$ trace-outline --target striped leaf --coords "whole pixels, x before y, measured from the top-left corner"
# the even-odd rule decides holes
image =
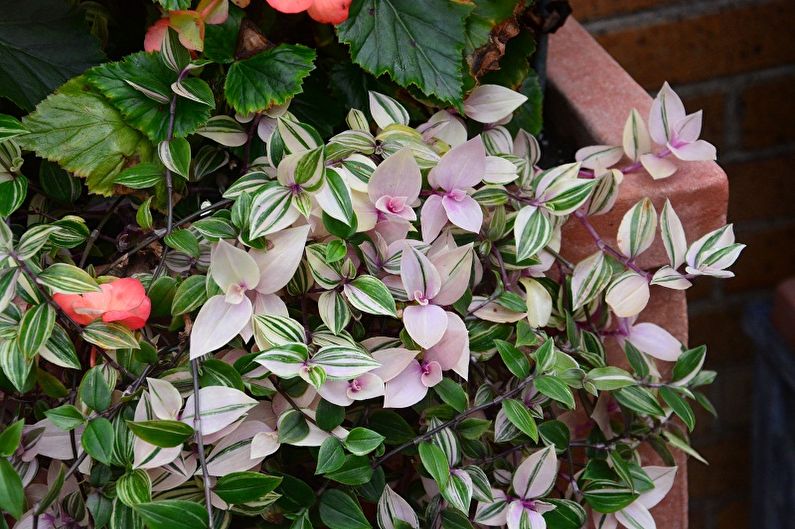
[[[168,234],[163,238],[166,245],[175,250],[195,258],[199,258],[199,247],[197,238],[193,233],[186,229],[177,229]]]
[[[246,193],[254,194],[264,189],[268,184],[275,185],[273,181],[266,173],[258,171],[254,171],[246,174],[241,177],[236,181],[223,193],[223,198],[234,199],[238,198],[241,194]]]
[[[204,529],[208,527],[207,511],[203,504],[193,501],[173,499],[160,499],[150,503],[142,503],[134,506],[135,511],[144,521],[149,529]]]
[[[20,268],[7,268],[0,271],[0,312],[4,311],[16,294],[17,279],[20,273]]]
[[[528,205],[521,209],[517,215],[514,224],[514,235],[516,243],[517,253],[517,261],[520,262],[536,254],[546,246],[550,240],[552,235],[552,224],[547,216],[542,209],[535,206]]]
[[[450,473],[450,478],[447,486],[441,489],[441,494],[453,508],[457,509],[463,513],[468,514],[473,492],[473,485],[472,480],[469,474],[459,469],[453,469]]]
[[[597,252],[576,264],[572,277],[571,286],[573,303],[572,304],[573,309],[576,310],[585,305],[595,298],[608,286],[611,276],[611,269],[602,252]]]
[[[213,109],[215,108],[215,98],[211,89],[207,82],[197,77],[188,77],[183,79],[175,81],[171,86],[171,90],[177,95],[186,99],[206,105]]]
[[[420,525],[419,520],[415,512],[409,503],[399,495],[388,485],[386,484],[377,505],[377,518],[378,526],[382,529],[396,529],[396,524],[402,522],[413,529],[419,529]]]
[[[444,453],[450,466],[453,467],[459,464],[462,458],[462,453],[459,441],[456,435],[451,428],[443,428],[431,436],[431,442],[440,448]],[[438,418],[432,417],[428,424],[428,429],[432,430],[437,428],[443,424]]]
[[[268,349],[257,356],[254,361],[260,364],[279,377],[287,379],[299,376],[301,370],[307,362],[308,358],[308,349],[305,344],[296,342],[273,347]]]
[[[329,290],[337,287],[342,280],[342,274],[339,262],[332,264],[328,264],[326,260],[326,249],[325,245],[319,244],[313,244],[306,247],[307,260],[313,277],[322,288]]]
[[[637,384],[635,379],[626,371],[621,368],[610,366],[592,369],[587,374],[587,379],[595,385],[598,390],[603,391],[610,391]]]
[[[651,148],[651,139],[645,122],[639,112],[633,108],[625,124],[623,131],[623,150],[629,158],[636,162],[639,160],[641,155],[650,152]]]
[[[4,141],[14,137],[29,133],[28,131],[18,119],[6,114],[0,114],[0,141]]]
[[[136,221],[139,226],[143,229],[148,231],[152,228],[153,224],[153,217],[151,211],[151,203],[154,197],[150,196],[140,205],[136,213]]]
[[[343,380],[348,380],[379,367],[380,363],[370,356],[359,349],[350,346],[342,345],[329,345],[323,347],[312,357],[312,364],[322,367],[330,379]]]
[[[227,147],[238,147],[244,145],[248,140],[248,134],[238,122],[229,116],[222,115],[210,118],[205,125],[196,130],[196,134],[207,138]]]
[[[51,289],[54,293],[77,294],[101,291],[94,278],[90,276],[87,272],[75,266],[64,263],[56,263],[47,268],[38,275],[38,282],[43,285]]]
[[[199,389],[199,398],[202,435],[209,435],[222,430],[242,417],[257,404],[257,401],[248,396],[243,392],[233,388],[222,386],[211,386]],[[186,400],[184,409],[180,418],[183,423],[190,425],[194,425],[195,402],[195,395],[191,394]]]
[[[26,231],[21,237],[16,249],[16,253],[19,259],[28,259],[32,257],[47,244],[51,235],[55,232],[59,230],[59,226],[49,225],[38,225]]]
[[[353,208],[350,189],[340,174],[334,168],[326,169],[325,178],[323,185],[315,197],[319,205],[324,212],[333,218],[342,222],[347,226],[355,228],[357,224],[357,220]]]
[[[344,297],[338,292],[333,290],[322,293],[318,299],[318,306],[319,314],[323,322],[333,334],[337,335],[348,325],[351,316],[350,311]]]
[[[352,306],[366,313],[378,315],[397,317],[395,301],[386,285],[380,280],[373,276],[367,275],[363,275],[358,277],[349,283],[345,284],[344,289],[345,296]]]
[[[556,215],[566,215],[571,213],[580,207],[590,196],[597,182],[594,180],[578,179],[562,181],[547,190],[547,196],[551,195],[553,197],[546,200],[544,207],[552,213]]]
[[[291,343],[302,343],[306,341],[306,335],[304,327],[298,322],[290,317],[266,315],[255,315],[253,321],[254,331],[258,346],[264,344],[279,346]]]
[[[663,416],[664,412],[653,394],[645,388],[638,386],[629,386],[620,389],[613,394],[618,403],[634,411],[643,415]]]
[[[667,198],[660,216],[660,225],[662,238],[669,260],[671,266],[674,270],[680,267],[685,261],[685,256],[687,249],[687,244],[685,234],[682,223],[670,202]]]
[[[617,233],[617,244],[623,254],[630,258],[634,258],[650,247],[654,239],[657,223],[657,213],[650,199],[644,198],[627,211],[623,217]]]
[[[161,164],[152,162],[144,162],[128,168],[119,173],[114,180],[114,184],[122,185],[134,189],[144,189],[152,187],[164,181],[164,168]]]
[[[53,328],[51,335],[45,344],[41,346],[38,352],[42,358],[58,366],[70,369],[81,369],[81,365],[72,341],[66,332],[60,325],[56,324]]]
[[[582,167],[593,170],[601,168],[608,168],[617,163],[623,157],[622,147],[607,145],[594,145],[581,148],[575,154],[575,159],[581,163]]]
[[[191,150],[190,145],[185,138],[174,138],[174,139],[161,142],[158,147],[158,153],[160,160],[166,168],[185,179],[189,179],[189,174],[191,158]]]
[[[325,161],[324,148],[321,146],[297,155],[294,168],[293,182],[301,187],[304,191],[314,191],[320,188],[323,184],[325,171]],[[280,173],[282,168],[287,162],[285,159],[285,164],[279,164]]]
[[[395,124],[407,126],[409,123],[409,115],[406,109],[397,101],[391,97],[374,91],[369,91],[369,99],[370,113],[379,128],[384,129],[391,125]]]
[[[27,358],[34,358],[43,344],[50,338],[55,324],[56,312],[54,308],[47,303],[42,303],[27,310],[20,321],[17,338],[17,346],[22,354]]]
[[[612,169],[603,173],[596,178],[597,183],[594,189],[588,208],[588,215],[592,216],[604,214],[611,210],[615,203],[619,195],[620,185],[623,181],[623,173],[617,169]]]
[[[202,219],[192,224],[191,228],[196,230],[201,236],[210,241],[215,242],[220,239],[233,239],[237,237],[238,233],[231,221],[225,218],[219,216],[215,216]]]
[[[2,340],[0,343],[0,367],[5,375],[19,392],[23,393],[30,388],[25,387],[35,360],[20,353],[14,340]]]
[[[266,189],[256,195],[252,204],[249,220],[249,238],[254,239],[282,230],[294,222],[299,217],[299,211],[292,206],[293,196],[289,189],[279,186],[275,186]]]
[[[140,468],[134,470],[130,470],[117,479],[115,489],[117,497],[122,503],[130,507],[151,501],[152,491],[152,483],[148,473]]]
[[[171,306],[171,315],[176,316],[191,312],[202,305],[207,300],[206,280],[206,276],[202,275],[193,275],[185,279],[177,288]]]
[[[277,130],[287,153],[298,153],[322,147],[324,143],[317,131],[310,125],[296,121],[287,115],[279,118],[277,124]],[[274,160],[272,160],[274,164],[278,163]]]
[[[158,447],[165,448],[180,446],[194,434],[193,428],[189,425],[179,421],[173,420],[147,420],[145,421],[127,421],[127,425],[134,435],[143,440]]]
[[[203,145],[193,159],[193,178],[198,181],[205,176],[215,172],[225,166],[229,161],[229,153],[225,150],[209,145]]]
[[[161,46],[160,57],[163,62],[168,68],[177,73],[181,72],[190,62],[191,58],[189,53],[180,42],[178,33],[170,26],[167,30]]]
[[[119,324],[95,321],[84,328],[82,335],[83,339],[101,348],[109,350],[124,349],[139,349],[140,345],[130,330]]]
[[[489,502],[494,500],[490,482],[484,470],[477,466],[473,465],[468,465],[462,468],[469,476],[473,484],[473,497],[479,501]]]
[[[351,130],[347,130],[331,138],[326,147],[326,155],[329,160],[339,160],[357,153],[368,155],[372,155],[375,151],[376,144],[375,140],[369,131]]]

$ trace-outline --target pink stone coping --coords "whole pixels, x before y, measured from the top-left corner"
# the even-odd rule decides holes
[[[552,123],[577,146],[596,144],[621,145],[624,124],[631,110],[635,107],[646,120],[653,99],[587,32],[576,20],[569,19],[563,27],[550,37],[548,62],[549,94],[547,102],[557,122],[560,116],[568,117],[562,124]],[[672,177],[655,181],[644,171],[626,174],[618,201],[610,213],[591,218],[594,224],[605,239],[612,243],[623,215],[629,208],[644,197],[650,197],[659,213],[667,196],[683,223],[689,243],[725,223],[728,203],[728,182],[725,172],[714,162],[681,162],[674,160],[679,168]],[[575,220],[564,227],[564,253],[577,261],[596,250],[584,229]],[[655,244],[640,257],[639,265],[645,267],[657,266],[667,263],[667,258],[661,241],[658,237]],[[630,163],[626,159],[617,166]]]
[[[621,145],[624,124],[631,110],[635,107],[646,120],[653,98],[598,44],[576,20],[570,18],[563,27],[550,37],[548,64],[549,89],[546,103],[555,121],[547,124],[578,146],[597,144]],[[615,245],[615,236],[624,213],[639,200],[649,196],[659,212],[668,196],[681,219],[689,242],[725,224],[728,204],[728,181],[725,173],[715,162],[690,162],[686,164],[676,161],[679,167],[675,175],[667,179],[655,181],[644,171],[625,175],[618,201],[611,212],[591,219],[596,228],[609,243]],[[642,320],[655,322],[667,328],[683,343],[687,343],[687,311],[685,293],[654,287],[649,305],[640,316]],[[668,496],[652,511],[659,527],[667,529],[687,529],[688,523],[687,463],[683,454],[675,453],[679,468],[674,486]],[[572,219],[564,227],[562,254],[573,260],[579,260],[597,251],[592,239],[576,220]],[[640,257],[639,265],[646,268],[667,264],[667,256],[658,236],[653,246]],[[662,464],[651,450],[644,450],[644,458],[648,464]],[[622,355],[614,345],[610,354],[617,359]]]

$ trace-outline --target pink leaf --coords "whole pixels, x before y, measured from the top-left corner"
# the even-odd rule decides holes
[[[217,295],[210,298],[202,307],[193,325],[190,337],[190,358],[194,359],[222,347],[228,343],[246,326],[252,315],[252,302],[244,296],[239,304],[231,304],[226,302],[223,295]]]
[[[471,197],[463,192],[459,191],[446,195],[442,199],[442,204],[450,221],[460,228],[473,233],[478,233],[482,225],[483,219],[483,214],[480,205]]]
[[[646,507],[636,501],[623,509],[614,513],[616,520],[623,526],[628,528],[641,527],[644,529],[656,529],[656,524],[654,519]]]
[[[384,381],[387,382],[394,378],[405,370],[408,365],[413,361],[418,352],[402,348],[388,348],[375,351],[371,355],[382,365],[371,371],[372,375],[377,376]]]
[[[544,496],[554,484],[557,474],[558,464],[554,444],[535,452],[523,461],[514,474],[512,483],[515,493],[525,500],[530,500]]]
[[[386,383],[385,388],[384,408],[403,408],[411,406],[423,399],[427,393],[428,387],[422,383],[422,369],[418,361],[412,360],[405,370],[391,380]]]
[[[441,286],[441,279],[439,273],[428,258],[423,254],[407,243],[402,252],[400,268],[401,278],[409,300],[414,300],[424,303],[433,298],[439,293]]]
[[[456,189],[467,189],[480,183],[485,174],[486,164],[486,157],[485,148],[481,136],[476,137],[457,147],[447,152],[430,172],[428,176],[428,180],[431,186],[449,191]]]
[[[447,323],[447,316],[445,311],[441,307],[434,305],[412,305],[405,308],[403,312],[403,323],[408,333],[415,342],[425,349],[431,348],[439,342],[446,331]]]
[[[438,294],[433,299],[433,303],[444,306],[453,304],[464,294],[469,285],[473,258],[473,243],[436,254],[430,259],[440,275],[441,281],[441,287]]]
[[[301,261],[310,226],[306,225],[288,229],[268,235],[268,247],[267,251],[259,250],[251,250],[250,254],[258,266],[259,275],[256,290],[263,294],[272,294],[284,287],[293,276]]]
[[[410,149],[406,148],[389,157],[380,164],[373,173],[368,184],[368,194],[371,201],[375,204],[381,196],[404,197],[407,204],[412,204],[419,196],[422,181],[420,170]]]
[[[470,353],[469,346],[469,334],[464,322],[455,314],[451,312],[446,312],[447,320],[447,329],[439,342],[425,352],[424,357],[426,361],[437,362],[443,370],[453,370],[463,378],[467,380]]]
[[[631,327],[629,335],[627,338],[631,343],[641,351],[654,357],[664,361],[676,361],[681,354],[681,343],[667,331],[656,324],[650,323],[640,323]]]
[[[671,139],[674,124],[675,125],[685,117],[685,110],[682,101],[666,82],[661,89],[653,101],[649,117],[649,130],[651,137],[657,144],[664,145]]]
[[[680,146],[668,145],[668,147],[676,157],[684,161],[712,161],[717,158],[716,147],[704,140],[698,140],[692,143],[687,143]]]
[[[438,195],[430,195],[426,200],[421,211],[421,221],[422,237],[424,242],[429,243],[435,240],[447,222],[447,214],[442,204],[442,197]]]
[[[654,484],[654,488],[641,494],[636,502],[649,509],[657,505],[668,493],[671,489],[674,483],[677,470],[677,467],[648,466],[643,468]]]

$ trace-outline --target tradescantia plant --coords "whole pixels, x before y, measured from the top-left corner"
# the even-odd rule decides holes
[[[666,496],[677,474],[671,448],[702,459],[687,443],[695,424],[692,402],[713,411],[701,389],[716,376],[703,368],[706,347],[689,348],[643,315],[652,285],[684,291],[699,276],[727,277],[742,248],[729,225],[690,241],[670,200],[658,211],[647,197],[625,212],[612,247],[590,221],[614,208],[625,174],[646,170],[636,178],[670,178],[680,162],[715,159],[715,148],[699,138],[702,113],[689,114],[666,83],[646,116],[629,114],[622,143],[578,149],[572,163],[541,163],[534,75],[516,40],[502,46],[499,73],[482,64],[508,23],[518,25],[514,39],[529,37],[524,2],[268,1],[273,9],[339,25],[336,30],[355,63],[337,56],[338,66],[366,82],[349,84],[344,121],[323,109],[338,99],[313,90],[310,71],[336,76],[323,62],[345,48],[270,42],[251,19],[265,6],[219,0],[163,0],[145,39],[147,49],[74,76],[22,118],[0,115],[0,362],[3,426],[0,436],[0,508],[13,528],[185,528],[265,527],[351,529],[465,528],[475,525],[515,529],[654,528],[650,510]],[[593,239],[592,255],[573,263],[560,254],[564,223],[581,223]],[[670,263],[648,270],[637,259],[659,239]],[[656,451],[664,465],[645,467],[638,450],[646,444]],[[308,21],[266,11],[266,15],[289,25]],[[39,164],[38,185],[24,175]],[[329,38],[328,26],[311,25],[312,30]]]

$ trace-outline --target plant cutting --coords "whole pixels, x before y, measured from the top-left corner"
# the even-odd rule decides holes
[[[663,85],[648,114],[628,113],[621,145],[566,145],[566,138],[551,138],[568,157],[544,155],[541,81],[531,66],[542,13],[526,2],[200,0],[157,0],[149,8],[137,51],[105,58],[96,37],[114,13],[97,10],[95,22],[54,69],[40,98],[23,91],[25,71],[3,93],[18,110],[0,116],[0,379],[3,425],[0,437],[0,507],[11,527],[210,528],[247,527],[390,529],[489,526],[512,529],[655,528],[652,510],[674,485],[677,451],[702,460],[689,443],[697,405],[713,411],[703,390],[717,375],[703,368],[707,347],[686,345],[643,313],[656,289],[686,290],[703,276],[726,278],[742,251],[730,224],[688,240],[674,202],[642,199],[625,211],[614,233],[600,233],[593,219],[614,209],[626,175],[653,180],[676,178],[682,164],[716,159],[715,147],[700,138],[702,114],[688,112],[670,85]],[[561,253],[567,222],[581,225],[589,235],[589,256],[574,262]],[[65,8],[49,38],[87,31],[81,13]],[[649,269],[639,257],[661,243],[669,262]],[[659,465],[640,456],[644,446],[656,451]]]

